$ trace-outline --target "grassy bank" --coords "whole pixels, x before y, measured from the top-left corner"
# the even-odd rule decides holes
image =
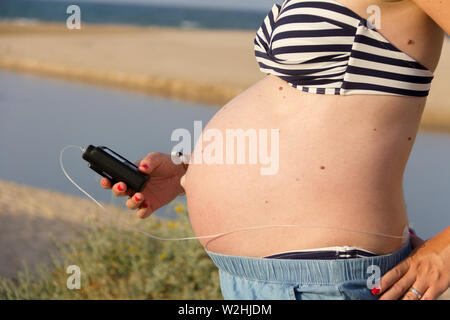
[[[42,265],[33,274],[26,268],[13,279],[0,278],[0,299],[221,299],[217,269],[197,241],[156,241],[141,234],[113,224],[99,226],[95,221],[90,221],[90,225],[98,226],[80,233],[76,240],[61,244],[57,242],[58,252],[54,254],[50,264]],[[178,205],[175,209],[179,212],[180,220],[170,221],[158,219],[149,219],[141,228],[164,237],[181,237],[191,234],[192,231],[187,219],[186,210]],[[81,289],[69,290],[66,285],[69,275],[66,270],[69,265],[77,265],[81,271]]]

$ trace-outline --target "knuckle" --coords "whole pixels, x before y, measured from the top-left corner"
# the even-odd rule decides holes
[[[413,268],[417,266],[417,262],[414,256],[409,256],[411,257],[407,257],[403,262],[404,266],[406,266],[406,270],[407,269]]]
[[[126,202],[126,206],[130,209],[133,210],[134,208],[133,209],[134,204],[129,200]]]
[[[144,158],[148,160],[153,160],[158,158],[159,156],[160,158],[161,153],[159,152],[152,152],[148,153],[146,157]]]
[[[400,283],[397,283],[393,285],[392,290],[394,293],[399,294],[403,294],[406,290],[406,289],[404,285]]]
[[[413,270],[414,270],[421,274],[430,274],[431,272],[435,272],[432,270],[434,269],[433,266],[427,263],[419,263],[421,264],[413,265]]]
[[[394,267],[393,272],[394,277],[399,278],[400,278],[403,274],[400,268],[395,268]]]
[[[411,263],[409,265],[409,270],[417,271],[422,268],[424,267],[427,268],[427,266],[423,266],[425,265],[421,263],[413,260],[411,260]]]
[[[435,283],[439,282],[439,281],[442,277],[441,271],[434,268],[427,273],[427,278],[428,276],[430,280]]]
[[[144,210],[139,210],[137,213],[137,214],[140,219],[145,219],[147,216],[147,210],[143,209]]]

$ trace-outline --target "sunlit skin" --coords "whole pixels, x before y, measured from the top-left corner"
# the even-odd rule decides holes
[[[258,165],[191,164],[185,173],[183,166],[173,164],[169,155],[152,153],[137,162],[141,171],[152,176],[150,182],[142,192],[133,195],[122,181],[112,187],[106,178],[101,181],[103,188],[111,188],[115,196],[130,196],[126,204],[143,219],[170,201],[184,189],[186,193],[189,215],[195,233],[199,236],[218,233],[249,226],[283,224],[333,226],[400,236],[408,221],[402,186],[404,172],[418,129],[426,98],[373,95],[335,96],[304,93],[291,87],[278,77],[269,75],[230,101],[215,115],[204,129],[214,128],[223,132],[230,128],[279,129],[279,172],[272,176],[261,176]],[[444,1],[383,1],[344,0],[338,1],[367,19],[366,9],[371,3],[381,7],[381,33],[394,45],[434,72],[438,63],[443,41],[443,30],[450,31],[449,3]],[[362,233],[301,228],[273,228],[236,233],[210,241],[204,239],[200,242],[210,251],[233,255],[262,257],[280,252],[332,246],[356,246],[381,254],[388,254],[400,248],[402,239],[375,236]],[[424,243],[420,238],[413,237],[412,242],[415,250],[411,256],[383,276],[379,293],[381,299],[419,299],[417,295],[408,290],[412,286],[421,294],[421,299],[435,299],[450,286],[450,227]],[[194,154],[202,151],[197,144]]]

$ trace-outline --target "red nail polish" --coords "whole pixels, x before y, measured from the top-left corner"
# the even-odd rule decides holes
[[[146,169],[148,169],[148,165],[146,164],[141,164],[140,167]]]
[[[117,188],[119,191],[123,191],[123,189],[121,185],[119,184],[117,187]]]
[[[376,288],[376,287],[371,290],[372,294],[376,296],[379,295],[381,290],[379,289],[381,288]]]
[[[141,201],[141,198],[136,195],[135,196],[134,198],[136,199],[134,200],[138,202]]]
[[[145,201],[142,205],[143,208],[148,208],[148,205]]]

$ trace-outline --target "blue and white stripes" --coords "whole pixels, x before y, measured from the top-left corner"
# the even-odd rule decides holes
[[[357,94],[382,94],[408,96],[427,96],[430,89],[433,73],[409,56],[395,47],[377,31],[371,28],[366,20],[334,0],[287,0],[281,5],[275,4],[263,22],[255,37],[255,55],[262,72],[275,75],[286,81],[293,87],[306,92],[322,94],[346,95]]]

